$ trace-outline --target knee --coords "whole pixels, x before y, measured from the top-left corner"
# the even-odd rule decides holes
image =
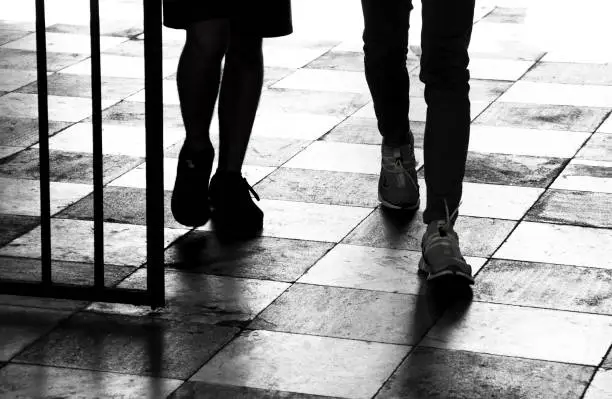
[[[190,26],[187,30],[187,37],[184,51],[188,51],[197,56],[194,58],[204,61],[209,61],[220,62],[227,52],[229,40],[229,24],[227,20],[216,20],[204,21]]]
[[[252,65],[257,66],[263,63],[263,54],[262,45],[263,39],[258,37],[252,37],[243,35],[236,33],[230,35],[226,61],[227,62],[239,62],[242,64]]]

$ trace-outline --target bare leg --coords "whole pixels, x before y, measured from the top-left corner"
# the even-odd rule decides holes
[[[219,161],[219,171],[240,172],[248,145],[263,85],[263,66],[262,39],[244,36],[232,30],[230,38],[223,75],[219,103],[220,142]]]
[[[225,19],[217,19],[199,22],[187,28],[187,39],[178,64],[177,81],[182,114],[186,132],[186,147],[193,151],[198,151],[211,146],[209,135],[209,130],[215,103],[217,98],[221,76],[221,62],[226,52],[229,38],[229,21]]]

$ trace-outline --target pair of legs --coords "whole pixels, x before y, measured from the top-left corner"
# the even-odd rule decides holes
[[[460,253],[458,236],[453,228],[460,202],[468,148],[470,124],[468,50],[472,29],[475,1],[471,0],[422,0],[422,17],[420,79],[425,85],[425,100],[427,104],[424,144],[425,178],[427,193],[427,203],[422,220],[428,225],[422,241],[422,258],[418,269],[428,274],[428,279],[444,280],[448,277],[472,284],[471,268]],[[419,189],[416,179],[413,139],[409,124],[409,76],[406,65],[408,48],[409,15],[413,7],[410,0],[362,0],[365,28],[363,33],[366,77],[371,93],[380,132],[383,136],[381,178],[379,184],[379,197],[383,205],[393,208],[416,209],[419,205]]]
[[[469,137],[470,117],[468,57],[468,47],[471,35],[474,12],[474,0],[422,0],[421,64],[420,79],[425,85],[425,99],[427,106],[424,145],[425,177],[427,189],[427,204],[423,218],[425,223],[446,218],[446,207],[452,212],[458,208],[461,197]],[[363,37],[364,45],[366,78],[372,95],[380,132],[383,136],[383,143],[395,147],[405,144],[409,130],[408,110],[409,106],[409,78],[406,66],[408,47],[409,16],[413,7],[410,0],[362,0],[365,25]]]
[[[228,19],[214,19],[192,23],[186,30],[186,42],[178,64],[177,81],[182,114],[186,132],[185,146],[196,153],[211,146],[209,131],[216,101],[219,96],[218,114],[219,118],[219,157],[218,168],[223,171],[240,172],[249,140],[262,89],[264,71],[261,38],[244,35],[237,29],[233,28]],[[221,69],[224,57],[225,62],[222,74]]]

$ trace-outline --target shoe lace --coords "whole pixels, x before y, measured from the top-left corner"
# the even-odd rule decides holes
[[[438,225],[438,230],[439,234],[443,237],[448,235],[448,233],[452,228],[452,219],[456,216],[461,205],[462,201],[461,200],[455,209],[451,214],[449,211],[447,200],[445,198],[443,199],[445,208],[446,219],[444,223]]]
[[[257,193],[244,177],[243,176],[243,181],[246,186],[251,193],[253,194],[254,198],[258,201],[260,201],[260,198]]]

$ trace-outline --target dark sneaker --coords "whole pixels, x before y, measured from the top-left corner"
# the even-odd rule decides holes
[[[388,208],[398,210],[417,210],[420,204],[419,191],[416,169],[416,163],[413,145],[409,144],[399,147],[392,147],[382,144],[382,155],[381,170],[378,189],[378,198],[382,205]]]
[[[466,262],[460,252],[458,234],[454,231],[452,222],[450,220],[435,220],[429,224],[423,236],[422,243],[422,255],[419,265],[419,271],[425,273],[428,281],[449,279],[462,281],[468,284],[474,284],[471,266]]]
[[[253,201],[251,194],[259,201],[259,197],[243,176],[237,172],[217,172],[213,177],[210,184],[209,193],[212,209],[212,218],[215,229],[219,235],[225,238],[238,239],[251,238],[261,231],[263,227],[263,212]]]
[[[214,150],[212,147],[198,152],[190,152],[184,145],[179,154],[176,178],[171,200],[171,210],[176,221],[186,226],[193,227],[198,227],[207,223],[210,217],[210,209],[208,197],[208,185],[214,157]]]

